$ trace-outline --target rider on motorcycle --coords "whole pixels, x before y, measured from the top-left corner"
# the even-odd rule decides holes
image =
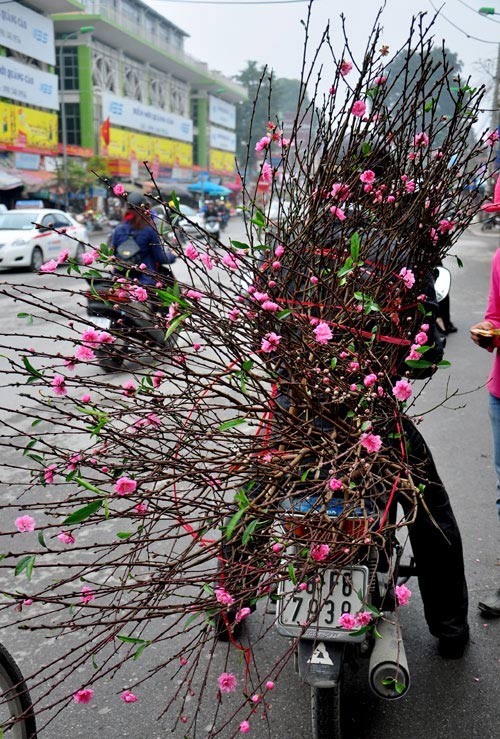
[[[110,244],[120,262],[126,262],[115,266],[115,272],[121,272],[135,283],[147,288],[156,284],[160,276],[169,283],[173,282],[172,272],[168,266],[174,262],[176,257],[162,242],[151,217],[146,197],[142,193],[134,192],[127,197],[126,210],[122,223],[115,228],[111,235]],[[150,296],[147,301],[136,299],[127,304],[127,309],[136,324],[140,324],[157,344],[163,342],[164,331],[156,327],[157,321],[153,313],[155,307],[151,305]]]

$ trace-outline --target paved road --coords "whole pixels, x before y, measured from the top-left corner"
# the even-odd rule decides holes
[[[453,366],[437,375],[418,399],[418,412],[439,405],[449,394],[458,393],[426,417],[422,429],[435,455],[438,467],[451,496],[464,538],[466,564],[471,600],[472,643],[462,661],[444,661],[436,655],[436,643],[426,629],[416,582],[411,586],[416,595],[403,613],[404,639],[413,682],[409,694],[397,702],[383,703],[372,696],[367,685],[365,664],[347,680],[345,709],[352,715],[348,739],[493,739],[500,737],[500,622],[486,622],[479,618],[475,605],[479,596],[500,586],[500,531],[494,507],[494,484],[485,390],[479,388],[485,381],[491,357],[471,344],[467,327],[482,318],[487,293],[489,267],[499,236],[483,234],[473,226],[460,242],[457,252],[465,264],[461,271],[451,257],[447,262],[453,274],[452,317],[460,331],[449,338],[447,356]],[[46,739],[102,737],[106,739],[159,739],[167,736],[182,739],[187,732],[180,725],[172,731],[171,721],[157,718],[181,679],[179,675],[161,674],[141,692],[140,702],[124,706],[116,697],[125,683],[104,685],[91,706],[72,706],[41,734]],[[310,739],[309,696],[288,664],[277,682],[267,720],[254,717],[250,736],[260,739]],[[4,628],[2,637],[26,672],[55,653],[58,643]],[[280,637],[269,633],[257,646],[257,659],[263,666],[271,665],[284,648]],[[213,720],[217,692],[209,691],[197,717],[197,737],[207,736]],[[213,677],[232,666],[239,669],[239,656],[219,645],[209,674]],[[171,642],[148,648],[141,659],[141,665],[155,662],[160,654],[175,654],[178,644]],[[12,331],[19,308],[0,296],[0,313],[4,325]],[[269,622],[270,616],[259,612],[249,621],[253,635]],[[10,273],[4,279],[38,285],[40,277]],[[16,405],[11,393],[0,389],[0,404],[10,408]],[[227,234],[242,239],[240,221],[235,219]],[[230,701],[223,701],[218,717],[230,715]],[[2,612],[0,623],[6,626],[7,614]],[[188,702],[184,713],[190,715]],[[5,417],[14,418],[5,410]]]

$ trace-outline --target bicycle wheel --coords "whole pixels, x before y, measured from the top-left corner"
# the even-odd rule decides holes
[[[342,739],[341,704],[341,679],[340,677],[337,686],[333,688],[319,688],[311,687],[311,705],[312,735],[313,739]]]
[[[35,718],[31,699],[25,682],[22,673],[13,658],[4,646],[0,644],[0,729],[3,733],[4,739],[36,739],[37,735]]]

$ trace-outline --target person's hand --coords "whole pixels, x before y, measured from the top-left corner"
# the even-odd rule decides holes
[[[493,341],[494,337],[486,335],[482,332],[487,332],[494,328],[493,324],[487,320],[471,326],[470,331],[471,338],[474,343],[483,348],[489,349],[491,350],[493,346]]]

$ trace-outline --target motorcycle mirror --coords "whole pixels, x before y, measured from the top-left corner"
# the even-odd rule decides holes
[[[436,275],[434,283],[437,301],[439,302],[446,298],[450,291],[451,287],[451,274],[449,270],[444,267],[440,266],[436,268]]]

